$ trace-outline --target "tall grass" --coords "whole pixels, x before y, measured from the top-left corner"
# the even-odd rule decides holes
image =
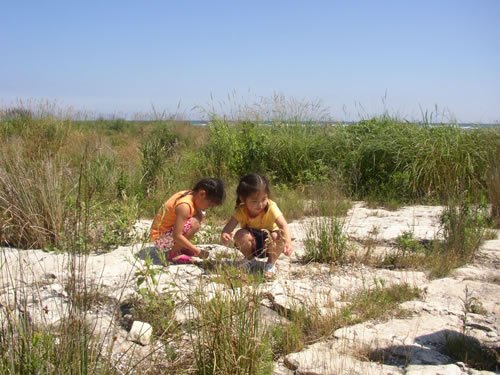
[[[472,204],[469,200],[465,199],[460,200],[452,199],[445,208],[441,217],[441,229],[443,237],[442,242],[436,243],[428,252],[426,262],[429,265],[431,277],[441,277],[446,275],[452,270],[463,265],[472,259],[476,254],[484,238],[487,225],[488,211],[487,207],[483,204]]]
[[[500,140],[500,134],[497,129],[477,129],[465,131],[450,125],[432,126],[403,123],[386,117],[378,119],[367,120],[345,126],[332,124],[281,124],[231,123],[217,118],[210,124],[208,141],[202,152],[204,163],[200,165],[201,172],[232,176],[238,176],[251,171],[266,173],[276,182],[295,185],[305,185],[334,180],[343,184],[348,192],[361,199],[373,196],[385,199],[397,199],[404,202],[419,200],[444,201],[464,190],[477,199],[487,191],[486,173],[488,169],[488,163]]]
[[[63,234],[65,230],[65,220],[68,214],[68,208],[65,202],[65,192],[69,190],[69,182],[65,174],[63,161],[56,159],[41,159],[23,158],[16,147],[4,147],[0,152],[0,162],[3,167],[0,173],[0,208],[4,213],[6,224],[3,229],[2,238],[3,242],[13,246],[24,248],[32,246],[42,248],[49,244],[60,246],[63,242]]]
[[[261,326],[261,319],[259,311],[261,295],[255,288],[239,287],[227,292],[215,292],[215,296],[211,299],[207,299],[207,293],[199,293],[198,300],[193,302],[200,314],[199,320],[191,329],[191,338],[196,366],[196,374],[204,375],[213,374],[257,374],[261,375],[271,374],[274,366],[273,357],[268,340],[268,336]]]

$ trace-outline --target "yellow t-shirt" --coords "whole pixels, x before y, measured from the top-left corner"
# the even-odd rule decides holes
[[[268,202],[268,207],[267,211],[263,210],[258,216],[254,217],[250,217],[248,213],[247,209],[244,203],[240,204],[236,209],[233,216],[239,223],[241,228],[248,227],[254,229],[266,229],[270,231],[276,230],[280,229],[279,228],[276,223],[276,219],[283,215],[275,202],[269,199]]]
[[[188,194],[181,198],[182,195],[189,191],[182,191],[177,193],[176,193],[169,198],[159,210],[153,221],[151,229],[150,237],[152,241],[156,241],[158,239],[174,225],[176,220],[176,208],[179,204],[186,203],[188,204],[190,209],[190,213],[189,217],[192,217],[195,211],[195,208],[192,194]]]

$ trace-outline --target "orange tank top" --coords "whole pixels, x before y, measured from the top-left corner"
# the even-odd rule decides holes
[[[181,191],[171,196],[160,208],[153,221],[151,229],[150,237],[152,241],[155,241],[161,237],[167,231],[174,226],[176,219],[176,207],[181,204],[188,204],[190,209],[190,213],[189,217],[192,217],[195,211],[194,203],[192,194],[189,194],[190,191]],[[182,195],[186,193],[189,193],[183,197]]]

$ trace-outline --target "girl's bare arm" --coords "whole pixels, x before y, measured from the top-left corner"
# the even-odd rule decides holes
[[[238,221],[232,216],[231,218],[225,226],[222,231],[221,236],[221,240],[222,244],[227,245],[232,239],[232,233],[234,229],[238,223]]]
[[[290,256],[293,250],[291,241],[291,237],[289,229],[288,224],[284,216],[280,216],[276,219],[276,223],[282,232],[285,241],[284,252],[285,255]]]

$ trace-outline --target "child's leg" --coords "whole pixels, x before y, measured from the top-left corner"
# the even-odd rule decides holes
[[[173,238],[173,228],[172,228],[167,232],[159,239],[155,242],[155,246],[168,253],[168,260],[175,263],[185,264],[192,263],[191,256],[195,254],[189,253],[184,253],[181,245],[175,242]],[[186,221],[183,230],[183,234],[189,241],[200,228],[200,220],[196,217],[192,217]]]
[[[241,229],[236,232],[234,237],[234,241],[237,247],[242,253],[246,259],[253,259],[254,257],[253,250],[255,246],[255,239],[249,231],[245,229]]]
[[[196,232],[200,229],[201,225],[201,223],[198,217],[194,216],[187,220],[185,225],[183,229],[183,235],[189,240],[191,240]],[[180,250],[184,247],[181,244],[175,243],[174,244],[171,250]],[[195,255],[193,254],[187,254],[190,255]]]

